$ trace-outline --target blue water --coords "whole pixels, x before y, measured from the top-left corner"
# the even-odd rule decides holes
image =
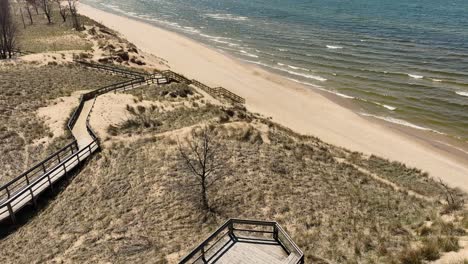
[[[292,80],[307,85],[312,89],[325,90],[355,102],[360,114],[420,129],[429,130],[468,140],[468,0],[462,0],[302,0],[99,0],[82,1],[98,8],[142,20],[183,34],[251,63],[257,64]]]

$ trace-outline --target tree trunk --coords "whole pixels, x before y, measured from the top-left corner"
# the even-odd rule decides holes
[[[25,30],[26,28],[25,22],[24,18],[22,8],[20,8],[20,10],[23,26]]]
[[[66,13],[64,12],[66,12],[59,4],[59,12],[63,20],[63,22],[66,22]]]
[[[203,209],[208,210],[210,209],[209,202],[208,204],[207,192],[205,179],[203,179],[202,182],[201,186],[202,188],[202,203]]]
[[[30,24],[33,25],[33,20],[30,8],[28,7],[30,6],[26,6],[26,10],[27,10],[30,21]]]

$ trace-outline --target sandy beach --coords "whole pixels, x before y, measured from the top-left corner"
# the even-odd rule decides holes
[[[300,133],[315,136],[328,143],[344,147],[352,150],[380,156],[405,163],[428,172],[434,177],[440,178],[451,185],[468,191],[468,155],[460,151],[432,143],[421,136],[413,135],[364,118],[350,110],[334,102],[325,96],[299,84],[287,80],[255,66],[250,65],[175,33],[145,23],[102,11],[80,3],[79,12],[119,32],[142,50],[167,60],[172,70],[203,82],[211,86],[222,86],[245,98],[247,109],[271,118],[275,121]]]

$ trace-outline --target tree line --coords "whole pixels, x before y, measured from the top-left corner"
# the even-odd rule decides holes
[[[68,17],[71,17],[73,27],[77,30],[82,30],[83,28],[80,22],[76,7],[77,0],[19,0],[19,11],[23,22],[23,26],[26,27],[24,16],[27,15],[28,20],[30,25],[34,24],[33,17],[32,13],[34,12],[38,15],[40,9],[44,15],[47,19],[49,24],[53,24],[53,14],[54,6],[56,6],[59,12],[62,22],[67,22]]]
[[[74,29],[80,31],[84,29],[80,21],[76,6],[78,0],[19,0],[15,1],[9,0],[0,0],[0,59],[11,58],[15,52],[18,32],[16,23],[12,11],[18,11],[14,13],[20,16],[24,28],[26,28],[27,24],[32,25],[34,24],[33,12],[38,16],[41,12],[47,19],[49,25],[53,23],[54,8],[57,8],[63,23],[67,22],[69,18]],[[13,2],[15,6],[12,5]]]

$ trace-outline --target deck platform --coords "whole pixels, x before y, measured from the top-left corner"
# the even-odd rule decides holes
[[[183,259],[180,262],[180,264],[270,264],[304,264],[304,259],[303,253],[279,225],[275,222],[233,219],[229,220]]]

